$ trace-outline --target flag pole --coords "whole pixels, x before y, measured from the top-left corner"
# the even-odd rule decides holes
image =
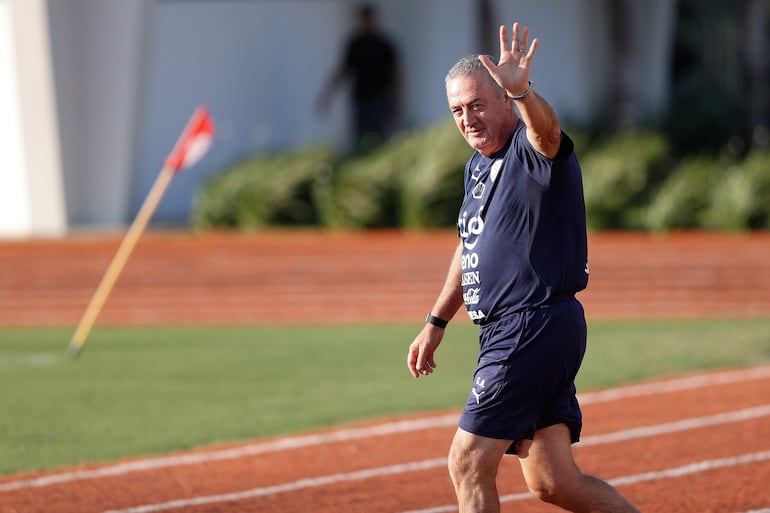
[[[78,357],[99,314],[118,277],[140,237],[144,231],[176,172],[198,160],[208,148],[213,132],[213,125],[205,109],[199,107],[194,113],[161,170],[102,278],[85,312],[80,321],[67,349],[68,355],[73,359]]]
[[[115,255],[110,263],[79,324],[68,347],[68,353],[71,358],[77,358],[101,310],[117,279],[161,199],[174,175],[170,168],[164,167],[160,172],[137,215],[130,226]]]

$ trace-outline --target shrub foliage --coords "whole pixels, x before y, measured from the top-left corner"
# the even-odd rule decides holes
[[[450,227],[455,223],[462,195],[462,173],[471,151],[451,121],[420,131],[404,132],[365,154],[341,155],[326,147],[316,146],[249,158],[217,173],[200,191],[190,220],[196,228],[233,228],[246,230],[274,226],[310,226],[360,229],[385,227],[419,229]],[[587,217],[590,229],[636,229],[662,231],[680,229],[745,230],[770,228],[770,148],[755,148],[744,159],[725,151],[713,156],[707,154],[675,156],[668,141],[660,133],[632,131],[593,139],[581,133],[571,133],[574,139],[582,141],[578,156],[583,170]]]

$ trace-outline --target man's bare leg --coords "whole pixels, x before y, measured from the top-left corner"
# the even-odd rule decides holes
[[[525,440],[518,443],[517,448],[524,477],[530,492],[542,501],[548,502],[577,513],[640,513],[637,509],[618,493],[612,486],[598,478],[582,473],[574,461],[572,455],[569,429],[563,423],[536,431],[534,441]]]
[[[449,455],[449,470],[457,497],[459,513],[499,513],[500,509],[499,497],[496,485],[496,481],[499,464],[511,442],[503,440],[481,437],[458,429],[453,440]]]

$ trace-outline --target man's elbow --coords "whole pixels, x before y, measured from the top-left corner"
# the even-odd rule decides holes
[[[557,122],[555,127],[550,129],[540,136],[536,136],[535,141],[532,141],[533,145],[538,152],[550,159],[555,158],[559,151],[561,144],[561,135],[562,135],[560,127]]]

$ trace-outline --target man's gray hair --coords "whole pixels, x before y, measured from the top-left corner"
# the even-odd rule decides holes
[[[489,80],[494,87],[499,97],[505,94],[504,90],[492,77],[479,59],[479,54],[473,54],[464,57],[457,61],[448,71],[445,78],[445,84],[456,77],[467,77],[477,72],[482,72]]]

